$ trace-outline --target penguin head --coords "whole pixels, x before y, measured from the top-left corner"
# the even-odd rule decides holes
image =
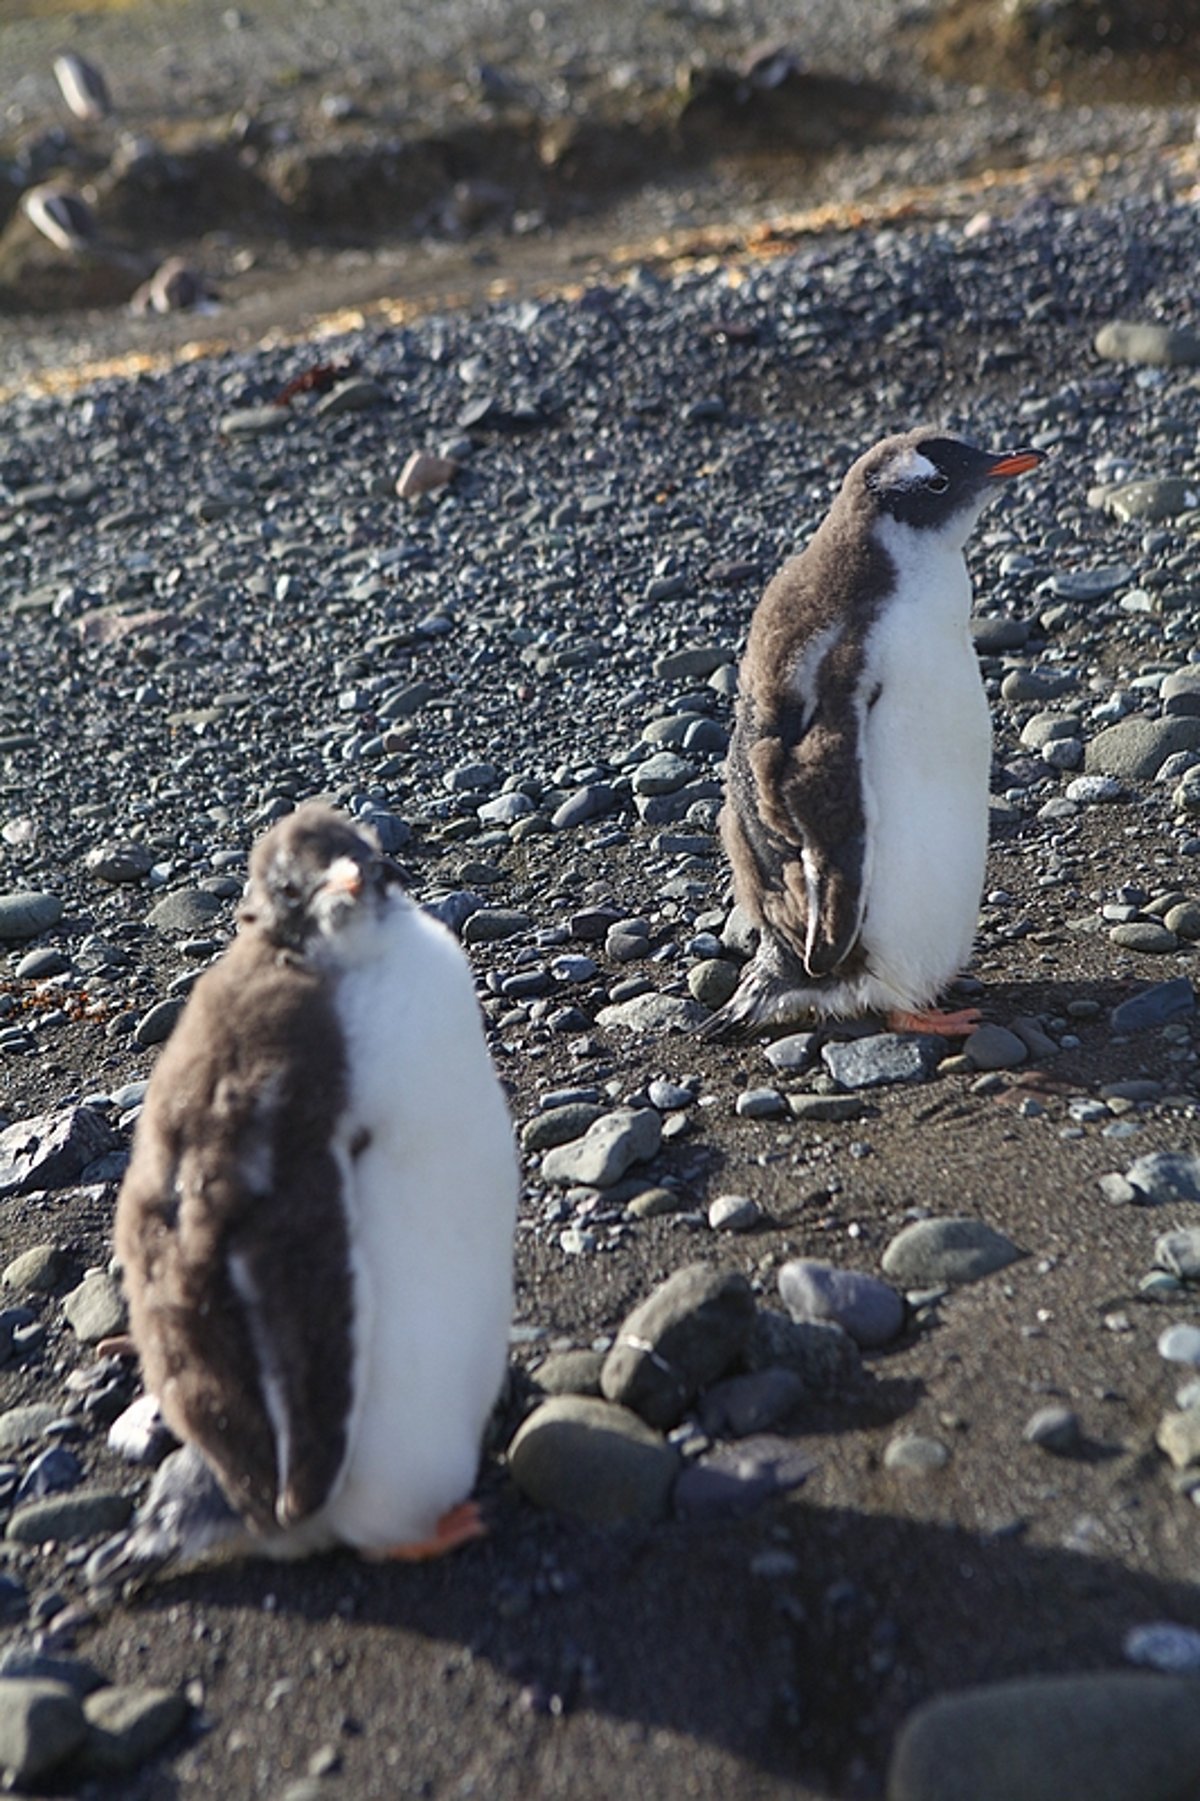
[[[304,955],[328,944],[357,922],[376,913],[390,886],[402,881],[401,872],[380,851],[368,834],[322,803],[310,801],[269,829],[251,853],[249,880],[239,916],[243,924],[254,926],[280,948]]]
[[[860,485],[873,512],[919,532],[931,534],[961,549],[981,512],[1003,481],[1032,469],[1041,459],[1039,453],[1025,449],[1007,453],[993,453],[955,436],[940,434],[930,427],[883,440],[856,462],[846,480]]]

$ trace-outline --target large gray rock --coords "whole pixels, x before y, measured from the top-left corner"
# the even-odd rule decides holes
[[[206,931],[218,916],[226,912],[226,902],[216,895],[202,889],[180,889],[167,894],[148,913],[147,923],[156,930],[183,935]]]
[[[1200,1680],[1123,1672],[1019,1679],[937,1698],[910,1715],[895,1746],[888,1775],[887,1801],[1080,1801],[1181,1801],[1196,1793],[1196,1773],[1200,1765]]]
[[[1097,354],[1105,358],[1140,364],[1164,366],[1182,366],[1200,363],[1200,339],[1193,332],[1157,323],[1115,320],[1105,324],[1096,333],[1094,344]]]
[[[1156,719],[1135,716],[1107,727],[1086,745],[1085,770],[1089,773],[1106,774],[1127,779],[1152,780],[1168,757],[1176,752],[1200,748],[1200,717],[1166,716]]]
[[[121,1145],[121,1140],[101,1113],[90,1107],[80,1106],[15,1122],[0,1133],[0,1198],[42,1190],[59,1189],[75,1183],[88,1164]]]
[[[606,1525],[628,1520],[656,1520],[665,1517],[679,1464],[678,1453],[628,1409],[600,1399],[565,1394],[546,1401],[525,1420],[509,1446],[509,1470],[518,1488],[537,1504],[594,1524]]]
[[[980,1220],[963,1217],[944,1217],[918,1221],[902,1229],[887,1245],[881,1262],[886,1275],[909,1287],[941,1284],[961,1285],[977,1281],[1018,1259],[1023,1253],[1008,1238]]]
[[[31,1501],[15,1509],[8,1522],[5,1535],[8,1539],[25,1544],[38,1544],[51,1540],[74,1543],[117,1531],[127,1523],[133,1512],[133,1498],[115,1491],[93,1490],[53,1496]]]
[[[773,1308],[758,1307],[744,1356],[745,1365],[753,1371],[775,1368],[787,1369],[801,1376],[810,1395],[823,1398],[844,1397],[856,1390],[862,1378],[862,1362],[858,1344],[839,1324],[824,1320],[796,1320]]]
[[[796,1258],[783,1265],[778,1274],[778,1286],[782,1298],[794,1320],[833,1323],[849,1334],[860,1347],[871,1348],[886,1344],[899,1335],[905,1321],[904,1298],[888,1284],[864,1272],[842,1269],[815,1260]]]
[[[83,1740],[88,1729],[80,1700],[65,1684],[41,1679],[26,1680],[0,1677],[0,1766],[7,1786],[34,1782],[63,1762]]]
[[[690,1032],[708,1017],[708,1009],[695,1000],[648,991],[624,1002],[610,1004],[600,1009],[596,1016],[596,1024],[604,1028],[616,1028],[642,1035],[650,1035],[671,1032]]]
[[[605,1397],[632,1409],[651,1424],[663,1430],[675,1425],[698,1393],[733,1367],[747,1345],[755,1316],[754,1296],[746,1279],[736,1272],[723,1272],[698,1263],[682,1267],[625,1318],[600,1374]]]
[[[1125,1180],[1150,1204],[1181,1201],[1200,1201],[1200,1156],[1180,1151],[1151,1152],[1135,1160],[1125,1172]]]
[[[33,938],[57,924],[62,914],[62,902],[56,895],[30,891],[17,891],[0,895],[0,942],[22,942]]]
[[[92,1271],[63,1299],[64,1314],[80,1343],[93,1344],[124,1331],[127,1317],[123,1293],[115,1279],[105,1271]]]
[[[904,1035],[884,1033],[843,1042],[828,1043],[822,1050],[822,1057],[830,1073],[841,1087],[855,1090],[898,1083],[911,1083],[925,1081],[942,1051],[941,1040],[927,1035]]]

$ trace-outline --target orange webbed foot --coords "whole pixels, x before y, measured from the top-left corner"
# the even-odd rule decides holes
[[[402,1544],[372,1555],[380,1561],[427,1561],[444,1555],[473,1540],[486,1536],[488,1530],[477,1503],[467,1500],[450,1509],[437,1520],[433,1535],[429,1539]]]
[[[914,1011],[899,1010],[888,1013],[886,1022],[890,1031],[927,1033],[950,1038],[967,1038],[981,1023],[982,1015],[979,1009],[970,1008],[948,1013],[937,1009]]]

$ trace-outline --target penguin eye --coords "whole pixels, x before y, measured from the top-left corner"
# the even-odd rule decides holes
[[[937,494],[946,492],[950,484],[948,476],[941,472],[936,472],[929,477],[925,485],[930,492]]]

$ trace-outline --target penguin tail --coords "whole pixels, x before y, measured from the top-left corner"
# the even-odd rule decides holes
[[[814,1012],[811,990],[800,987],[795,980],[768,967],[756,959],[749,965],[731,999],[698,1027],[697,1036],[708,1042],[734,1042],[765,1030],[800,1023]]]
[[[87,1561],[84,1573],[88,1592],[99,1601],[133,1593],[165,1568],[191,1561],[246,1535],[246,1526],[225,1495],[209,1465],[195,1448],[185,1444],[166,1458],[156,1474],[149,1491],[131,1526],[102,1544]]]

